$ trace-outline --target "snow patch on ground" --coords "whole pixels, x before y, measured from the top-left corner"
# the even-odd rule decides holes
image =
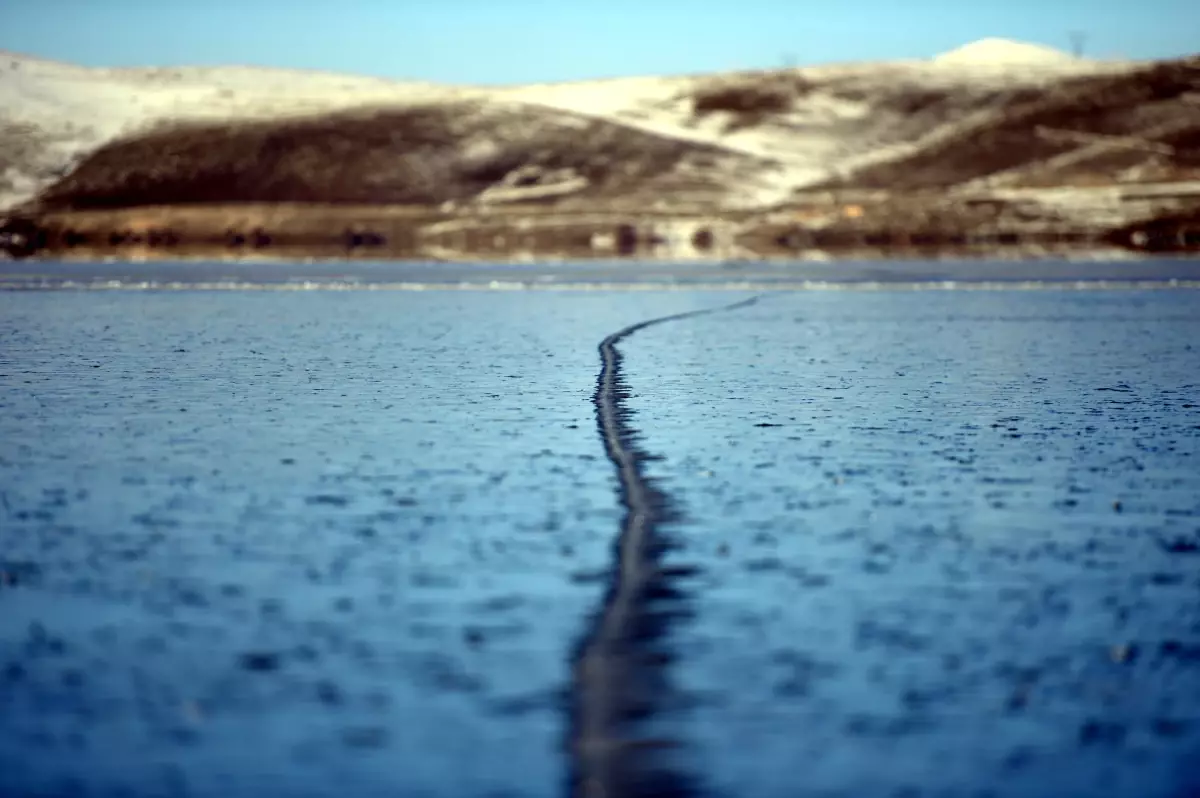
[[[900,86],[929,89],[973,87],[980,90],[1040,86],[1066,76],[1118,72],[1131,68],[1134,63],[1085,60],[1044,46],[999,39],[983,39],[927,61],[913,60],[878,63],[834,64],[752,74],[630,78],[587,82],[531,85],[508,90],[510,95],[523,101],[615,121],[660,136],[719,147],[764,159],[778,166],[759,178],[764,185],[747,189],[747,194],[765,203],[785,200],[793,191],[863,167],[914,152],[921,147],[993,120],[997,113],[989,108],[952,120],[912,141],[885,141],[878,138],[881,133],[847,133],[851,128],[878,113],[869,95]],[[813,88],[796,98],[790,110],[745,128],[732,124],[733,118],[717,113],[696,117],[691,97],[696,91],[725,81],[756,80],[787,77],[806,82]],[[869,96],[864,100],[847,99],[828,87],[851,80]]]

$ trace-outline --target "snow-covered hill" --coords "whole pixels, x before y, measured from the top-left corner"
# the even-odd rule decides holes
[[[934,63],[945,66],[998,66],[1009,67],[1018,66],[1055,69],[1088,67],[1094,62],[1045,46],[996,38],[979,40],[939,55],[933,59]]]
[[[454,100],[481,94],[469,88],[322,73],[247,67],[195,67],[128,69],[86,68],[0,51],[0,208],[24,200],[100,146],[119,137],[145,131],[163,123],[274,118],[325,112],[370,105],[406,105]]]
[[[730,204],[771,204],[806,186],[818,185],[875,164],[901,158],[937,142],[987,125],[1006,112],[1010,100],[1073,78],[1121,73],[1136,68],[1134,64],[1087,61],[1038,46],[986,39],[927,61],[825,66],[776,71],[676,77],[650,77],[504,88],[461,87],[309,72],[244,67],[113,69],[86,68],[0,52],[0,209],[31,199],[105,144],[177,123],[220,124],[310,116],[357,109],[394,110],[434,106],[483,117],[461,124],[471,130],[474,149],[504,136],[534,136],[531,126],[582,124],[570,120],[592,120],[665,140],[719,150],[743,162],[736,186],[730,183]],[[487,119],[504,120],[506,132],[487,137]],[[521,108],[529,109],[528,126],[517,124]],[[457,122],[444,127],[453,136]]]

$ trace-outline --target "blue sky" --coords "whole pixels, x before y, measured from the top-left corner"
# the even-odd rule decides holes
[[[0,48],[89,65],[255,64],[462,83],[513,83],[643,74],[667,74],[859,60],[929,56],[979,38],[996,35],[1071,49],[1071,31],[1085,34],[1085,54],[1139,58],[1181,55],[1200,51],[1200,0],[1015,0],[983,2],[936,0],[735,0],[583,0],[204,0],[0,0]]]

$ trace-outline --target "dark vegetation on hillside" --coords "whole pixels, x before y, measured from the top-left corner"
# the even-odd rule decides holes
[[[168,128],[105,145],[82,162],[74,172],[45,191],[38,201],[43,209],[95,209],[152,205],[272,202],[343,204],[433,204],[470,200],[523,166],[582,176],[589,183],[578,195],[595,199],[625,196],[667,178],[686,159],[728,155],[721,150],[656,136],[614,124],[529,106],[483,107],[471,102],[226,125],[196,124]]]
[[[786,113],[791,109],[795,101],[809,92],[812,87],[808,81],[795,74],[775,72],[741,75],[723,80],[696,90],[691,97],[693,115],[697,117],[719,112],[732,115],[729,125],[730,130],[750,127],[763,121],[771,115]]]
[[[1127,137],[1174,146],[1166,167],[1190,168],[1197,160],[1194,144],[1200,131],[1200,106],[1191,95],[1200,91],[1200,63],[1193,59],[1157,64],[1133,74],[1075,78],[1056,85],[1044,93],[1024,91],[1004,99],[998,106],[995,120],[982,127],[964,129],[961,134],[912,155],[865,168],[827,186],[902,190],[943,188],[1019,167],[1027,167],[1033,175],[1044,160],[1079,149],[1082,141],[1049,134],[1062,132]],[[1126,167],[1145,160],[1153,150],[1128,147],[1097,152],[1097,161],[1087,157],[1058,177],[1066,179],[1078,173],[1094,174],[1099,170],[1098,159],[1116,157],[1109,167]],[[914,98],[913,112],[940,102],[935,92]]]

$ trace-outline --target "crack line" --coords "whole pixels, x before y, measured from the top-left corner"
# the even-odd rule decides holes
[[[678,609],[668,603],[683,596],[672,584],[673,573],[659,562],[669,544],[659,526],[678,517],[669,496],[657,488],[642,466],[651,457],[638,446],[638,435],[624,402],[630,395],[621,370],[622,358],[617,343],[653,325],[746,307],[758,302],[758,296],[729,305],[680,313],[636,323],[611,334],[599,344],[601,367],[593,399],[598,429],[608,457],[617,472],[620,499],[624,513],[616,543],[605,596],[576,651],[572,672],[570,747],[572,773],[568,793],[576,798],[635,798],[642,795],[692,795],[691,781],[659,761],[663,750],[677,747],[674,742],[635,734],[632,726],[655,715],[657,707],[670,696],[665,665],[670,656],[660,646]]]

